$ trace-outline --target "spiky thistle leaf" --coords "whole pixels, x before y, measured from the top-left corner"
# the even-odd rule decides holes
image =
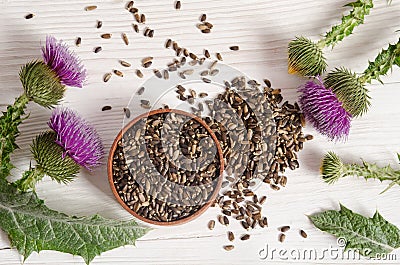
[[[368,90],[363,82],[358,78],[356,74],[347,69],[343,68],[336,68],[332,71],[325,77],[324,82],[325,87],[330,88],[335,93],[337,97],[343,104],[344,109],[350,113],[354,117],[360,116],[367,112],[368,108],[370,105],[370,97],[368,94]]]
[[[341,24],[333,26],[331,30],[327,32],[324,38],[321,42],[326,46],[333,46],[342,40],[346,37],[352,34],[354,28],[364,23],[364,19],[366,15],[368,15],[373,7],[373,0],[357,0],[359,1],[352,2],[345,5],[353,8],[348,15],[342,17]]]
[[[297,73],[304,76],[314,76],[321,75],[325,70],[327,66],[326,60],[324,56],[321,48],[315,43],[309,39],[304,37],[297,37],[289,43],[288,48],[288,72],[292,74]]]
[[[15,144],[16,139],[19,134],[18,126],[22,123],[25,108],[29,100],[25,94],[15,100],[14,104],[7,107],[7,109],[0,118],[0,178],[5,178],[9,175],[10,171],[13,167],[10,161],[10,155],[17,147],[16,142]]]
[[[136,240],[146,234],[150,229],[139,225],[134,220],[126,221],[122,221],[102,218],[98,215],[83,217],[70,216],[50,209],[37,196],[35,192],[20,193],[11,185],[6,180],[0,179],[0,227],[4,232],[8,234],[12,246],[15,247],[25,260],[34,252],[39,252],[45,250],[52,250],[70,254],[82,257],[87,265],[97,256],[104,252],[125,245],[134,245]]]
[[[54,71],[51,69],[44,63],[40,61],[33,61],[23,66],[19,74],[20,78],[22,84],[26,95],[32,100],[43,107],[50,108],[58,104],[63,97],[65,90],[65,86],[61,84],[59,79]]]
[[[372,80],[376,80],[382,83],[380,76],[386,75],[391,69],[394,64],[400,66],[400,39],[396,44],[389,44],[388,48],[381,51],[377,56],[374,61],[370,62],[368,68],[365,70],[360,78],[361,82],[367,83],[371,83]]]

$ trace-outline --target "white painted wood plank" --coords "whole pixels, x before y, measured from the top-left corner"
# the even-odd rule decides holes
[[[21,65],[31,59],[40,57],[39,47],[47,34],[52,34],[72,45],[77,35],[83,38],[81,47],[72,47],[88,67],[89,79],[85,89],[68,89],[64,104],[75,109],[96,126],[108,150],[122,123],[122,107],[126,106],[134,90],[143,82],[135,77],[133,70],[127,71],[124,78],[113,77],[107,85],[102,82],[102,74],[118,66],[118,59],[124,59],[133,63],[133,69],[139,67],[141,58],[150,55],[155,57],[154,66],[160,69],[173,58],[173,52],[162,48],[166,39],[171,38],[200,55],[205,47],[213,53],[221,52],[226,63],[257,79],[269,78],[275,87],[282,88],[286,99],[293,100],[297,98],[296,87],[305,80],[286,74],[286,47],[289,39],[302,34],[315,39],[333,24],[339,22],[339,15],[347,9],[341,8],[347,1],[302,1],[298,0],[270,1],[253,0],[243,1],[182,1],[182,10],[173,10],[173,1],[135,1],[147,17],[147,25],[155,29],[155,39],[148,39],[132,32],[132,17],[123,10],[124,1],[100,1],[98,10],[86,13],[83,8],[94,3],[89,1],[34,1],[8,0],[0,3],[0,59],[2,66],[0,73],[0,111],[22,91],[17,74]],[[318,172],[320,158],[327,150],[335,150],[349,162],[361,157],[381,165],[398,163],[394,155],[400,145],[400,112],[398,108],[400,69],[395,69],[391,75],[384,78],[385,87],[375,83],[370,86],[373,99],[371,111],[364,117],[353,122],[351,135],[346,143],[333,143],[318,135],[309,126],[306,131],[315,135],[315,140],[306,144],[300,156],[301,169],[287,173],[289,180],[287,188],[277,192],[262,187],[269,197],[263,211],[269,216],[270,229],[252,231],[252,239],[245,243],[235,242],[236,249],[228,254],[220,247],[227,243],[225,227],[217,226],[215,231],[207,230],[206,223],[217,215],[216,209],[211,209],[198,219],[182,226],[155,230],[138,241],[136,248],[126,247],[110,251],[95,259],[93,264],[262,264],[272,261],[261,260],[257,254],[268,243],[270,247],[291,249],[324,248],[335,245],[335,239],[314,229],[305,215],[324,209],[337,208],[339,201],[357,212],[371,216],[376,208],[391,222],[400,227],[398,186],[379,196],[386,185],[375,181],[366,182],[355,178],[343,179],[332,187],[323,183]],[[99,213],[104,217],[127,219],[131,217],[115,202],[108,184],[104,165],[90,175],[84,171],[76,181],[67,186],[58,185],[46,179],[38,187],[38,193],[50,207],[70,214],[85,215]],[[383,46],[398,39],[398,35],[394,31],[400,29],[400,4],[396,1],[388,8],[384,1],[379,1],[364,25],[355,30],[355,34],[326,54],[331,67],[346,66],[360,72]],[[27,107],[32,116],[22,127],[22,132],[18,142],[22,149],[15,154],[13,159],[18,168],[13,172],[16,178],[27,167],[30,157],[28,147],[33,136],[45,129],[50,112],[32,104]],[[31,255],[25,264],[84,264],[81,258],[49,251]],[[6,234],[0,232],[0,264],[8,265],[21,264],[22,260],[15,250],[1,249],[9,246]],[[210,35],[201,34],[195,26],[202,12],[207,13],[208,20],[216,26]],[[277,227],[287,223],[293,227],[284,244],[279,243]],[[125,47],[118,35],[126,31],[132,43]],[[112,40],[100,40],[99,35],[104,32],[114,33]],[[305,229],[310,236],[305,241],[298,234],[298,228]],[[23,17],[28,11],[36,14],[34,19],[27,21]],[[100,43],[104,50],[97,55],[91,51]],[[326,259],[312,264],[345,263]],[[104,26],[100,31],[94,26],[97,19],[102,20]],[[229,45],[240,45],[240,51],[234,52],[228,50]],[[113,110],[102,113],[102,105],[113,105]],[[243,232],[238,226],[231,226],[233,231]],[[283,264],[289,263],[275,258],[274,263]]]

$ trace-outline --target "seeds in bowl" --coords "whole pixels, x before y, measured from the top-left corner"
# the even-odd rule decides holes
[[[182,114],[166,112],[148,116],[139,120],[124,133],[115,150],[112,162],[113,182],[115,190],[122,202],[139,218],[159,223],[179,221],[198,213],[204,206],[209,205],[215,196],[219,183],[221,167],[220,161],[222,154],[217,152],[216,142],[212,139],[210,133],[203,125],[193,118],[189,118]],[[144,99],[140,104],[147,104]]]

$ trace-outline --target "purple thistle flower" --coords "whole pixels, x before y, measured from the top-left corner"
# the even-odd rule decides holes
[[[313,81],[309,81],[298,89],[302,93],[299,100],[303,112],[307,120],[322,134],[327,136],[333,140],[338,140],[348,136],[350,129],[350,125],[352,116],[344,109],[341,103],[331,89],[326,89],[319,77],[317,77],[319,84]]]
[[[71,157],[76,163],[90,170],[94,167],[100,165],[100,160],[104,154],[103,146],[99,136],[95,129],[73,111],[69,109],[57,108],[53,112],[49,122],[48,123],[49,127],[57,133],[56,143],[65,149],[64,158],[66,154]]]
[[[46,36],[46,45],[42,49],[42,54],[44,61],[51,69],[57,73],[57,75],[60,79],[61,83],[68,86],[79,87],[81,88],[86,77],[86,71],[81,63],[79,59],[74,53],[70,51],[67,45],[61,41],[57,42],[57,40],[52,36]]]

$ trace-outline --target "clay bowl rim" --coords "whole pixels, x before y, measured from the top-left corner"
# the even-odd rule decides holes
[[[205,212],[212,204],[215,200],[221,188],[223,176],[224,168],[224,161],[223,152],[218,140],[216,136],[209,126],[205,122],[204,120],[195,115],[181,110],[175,109],[157,109],[142,114],[138,116],[128,123],[118,134],[114,140],[109,152],[107,168],[108,174],[108,178],[110,186],[115,198],[116,198],[120,205],[132,215],[138,219],[142,221],[153,225],[164,226],[170,226],[183,224],[191,221],[195,219]],[[220,170],[218,178],[217,186],[214,190],[212,195],[208,202],[203,205],[200,209],[193,214],[185,218],[174,221],[166,222],[155,221],[142,216],[138,214],[127,206],[123,200],[119,196],[114,184],[113,179],[112,164],[113,158],[118,142],[122,137],[122,135],[141,119],[147,117],[158,114],[162,114],[163,113],[174,113],[183,115],[194,119],[202,125],[207,131],[211,136],[216,146],[219,157],[220,163]]]

